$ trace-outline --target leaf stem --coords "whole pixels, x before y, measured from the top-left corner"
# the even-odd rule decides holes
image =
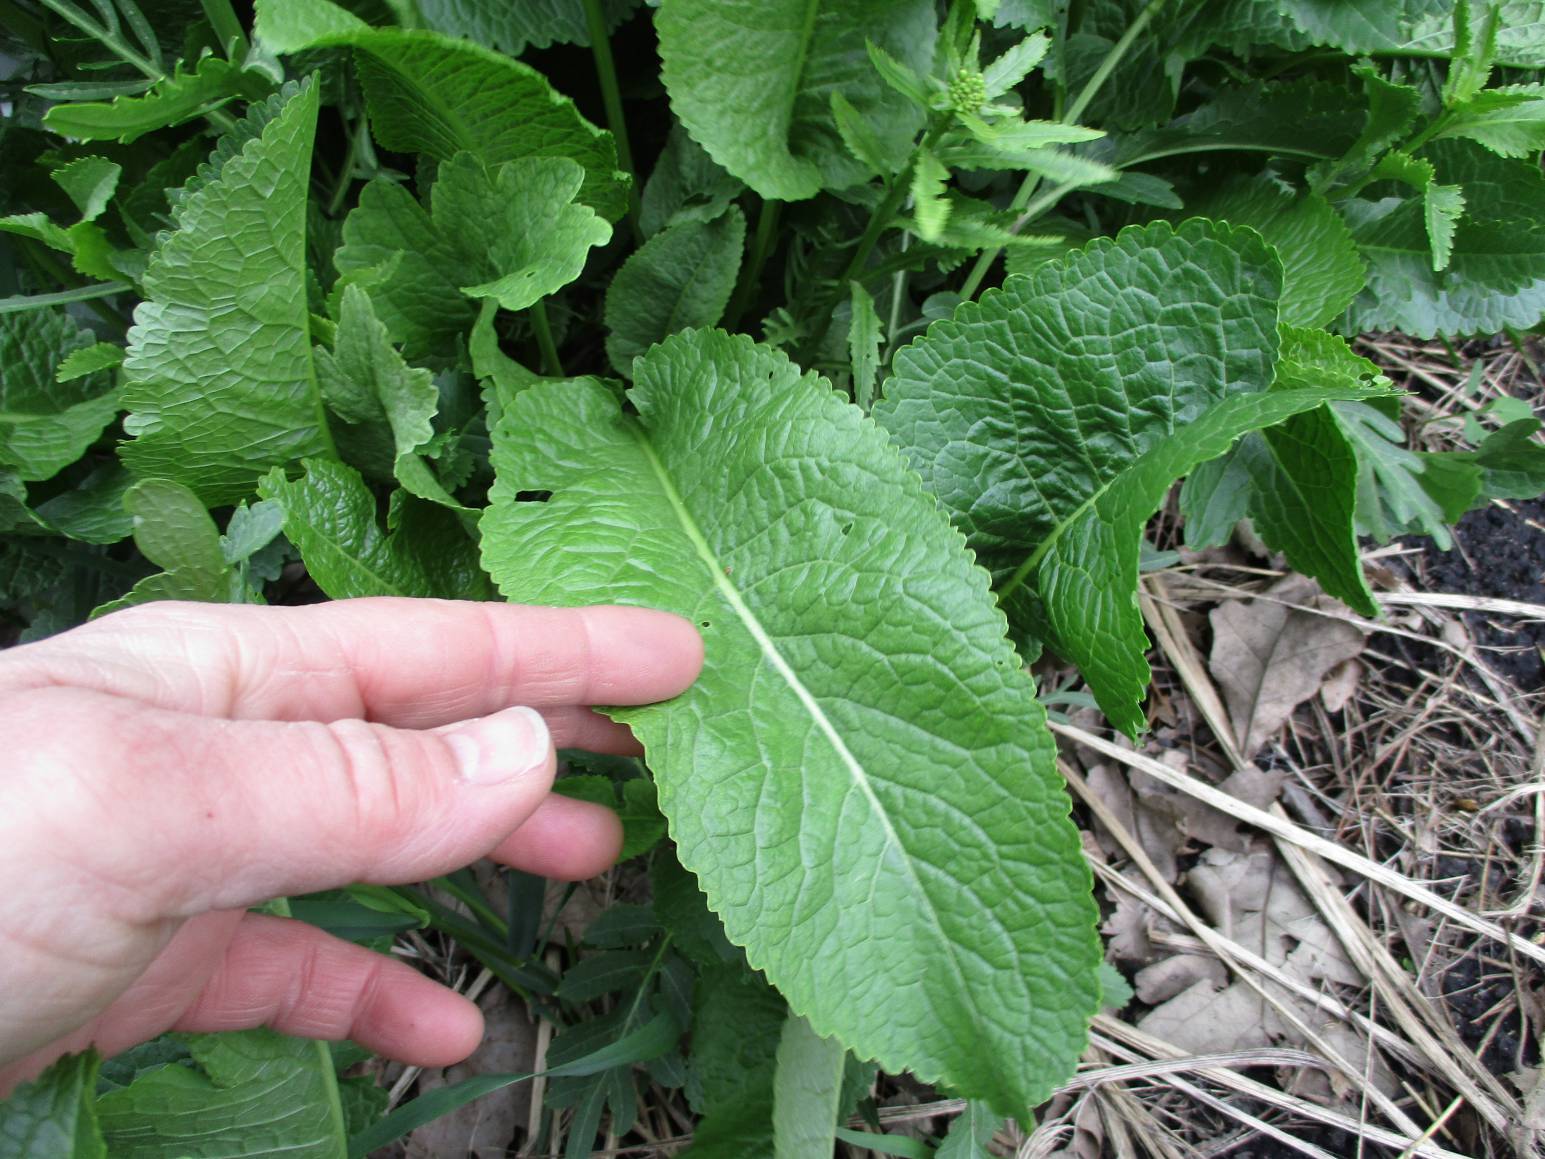
[[[764,199],[760,204],[749,262],[737,284],[731,301],[725,311],[722,326],[728,330],[736,329],[744,313],[750,306],[760,285],[765,266],[774,244],[782,202]]]
[[[545,374],[552,377],[565,377],[546,310],[545,299],[538,301],[531,306],[529,312],[542,361]]]
[[[231,61],[244,60],[251,49],[244,30],[232,7],[230,0],[201,0],[202,7],[215,35],[220,48]]]
[[[159,81],[165,78],[165,72],[153,62],[133,49],[106,24],[94,21],[68,0],[41,0],[45,6],[79,30],[97,41],[153,81]]]
[[[131,290],[132,286],[126,282],[115,281],[97,283],[62,291],[31,295],[18,295],[0,299],[0,313],[18,312],[33,309],[41,309],[63,304],[104,298]]]
[[[1056,117],[1059,122],[1075,125],[1147,26],[1164,6],[1167,0],[1150,0],[1107,53],[1072,103]],[[1011,210],[1025,210],[1010,229],[1017,233],[1027,223],[1036,219],[1050,209],[1072,186],[1062,187],[1050,202],[1037,201],[1035,213],[1029,212],[1030,201],[1040,183],[1040,174],[1029,173],[1025,178],[1010,205]],[[1002,251],[1002,246],[984,250],[973,266],[960,292],[963,298],[970,299],[974,297],[987,273]]]
[[[615,140],[619,165],[630,176],[627,217],[636,243],[642,244],[644,238],[640,222],[640,200],[639,181],[633,162],[618,80],[607,27],[600,0],[583,0],[584,11],[608,126]]]

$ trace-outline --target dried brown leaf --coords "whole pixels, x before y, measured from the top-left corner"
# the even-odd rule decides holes
[[[1250,757],[1286,723],[1295,708],[1318,692],[1328,673],[1363,650],[1364,636],[1358,627],[1334,616],[1317,614],[1304,608],[1332,611],[1340,608],[1305,577],[1289,576],[1270,588],[1265,599],[1225,602],[1209,615],[1214,637],[1208,666],[1222,692],[1241,752]]]

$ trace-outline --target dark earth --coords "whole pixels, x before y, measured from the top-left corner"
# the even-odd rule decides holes
[[[1505,598],[1545,605],[1545,502],[1538,499],[1495,503],[1466,515],[1455,527],[1455,547],[1445,553],[1423,538],[1410,541],[1426,547],[1418,565],[1420,590]],[[1461,616],[1490,666],[1525,694],[1545,689],[1545,621],[1525,621],[1515,616],[1495,617],[1468,611]]]

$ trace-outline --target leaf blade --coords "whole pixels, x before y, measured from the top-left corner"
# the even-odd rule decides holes
[[[950,1079],[1017,1112],[1032,1104],[1076,1054],[1095,989],[1086,872],[1076,856],[1027,679],[1003,638],[1004,625],[956,537],[878,432],[816,379],[747,339],[690,331],[669,339],[636,363],[638,420],[629,419],[600,386],[532,387],[517,397],[495,433],[496,483],[483,525],[484,561],[509,599],[564,604],[594,598],[664,607],[707,623],[708,667],[692,691],[665,706],[617,712],[645,742],[683,863],[697,874],[727,930],[822,1034],[837,1034],[858,1053]],[[889,579],[866,569],[864,583],[885,589],[865,604],[876,641],[932,623],[929,656],[890,660],[932,692],[918,722],[885,724],[888,708],[843,698],[873,662],[868,648],[817,647],[841,615],[781,590],[811,567],[834,569],[803,590],[827,591],[869,552],[906,554]],[[787,516],[797,550],[832,554],[833,563],[780,563],[722,496],[748,493],[738,480],[791,472],[812,493]],[[984,866],[965,905],[947,867],[934,864],[920,811],[954,809],[956,841]],[[758,784],[781,802],[768,821],[793,842],[808,816],[811,840],[833,859],[789,865],[791,846],[745,829]],[[912,795],[925,768],[944,758],[942,745],[966,755],[949,761],[962,785],[941,806],[937,775],[926,798]],[[886,958],[921,988],[899,1020],[894,979],[873,975],[875,944],[896,947]],[[1002,825],[1001,808],[1038,832],[1036,851],[984,837]],[[602,515],[619,534],[576,542],[564,529]],[[793,935],[772,937],[761,914],[789,914]],[[805,879],[829,906],[807,915],[799,901]],[[971,688],[933,657],[940,649],[973,673]],[[818,447],[828,458],[819,479],[798,473]],[[783,771],[774,779],[733,777],[748,764]],[[845,813],[851,834],[838,843],[824,828]],[[1000,761],[1012,753],[1018,781],[1008,794]],[[516,503],[517,492],[552,490],[546,504]],[[828,803],[805,810],[806,791]],[[903,544],[894,535],[899,520],[911,530]],[[744,697],[756,704],[723,715]],[[746,673],[766,673],[748,689]]]

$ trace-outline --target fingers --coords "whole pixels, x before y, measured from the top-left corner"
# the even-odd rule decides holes
[[[350,1039],[370,1050],[401,1061],[428,1067],[449,1065],[470,1055],[482,1038],[483,1018],[475,1004],[396,960],[340,940],[304,923],[247,913],[232,936],[221,964],[173,1029],[188,1032],[209,1032],[266,1026],[286,1034],[334,1041]]]
[[[540,715],[522,707],[433,731],[400,730],[356,720],[322,723],[230,721],[165,712],[100,694],[53,688],[10,698],[8,717],[20,724],[20,775],[8,782],[19,841],[46,841],[48,858],[81,877],[122,920],[147,923],[363,881],[399,883],[426,879],[464,866],[504,842],[546,800],[555,769],[554,747]],[[596,844],[572,855],[586,867],[616,854],[614,835],[606,826],[568,826],[568,839]]]
[[[628,727],[613,721],[588,708],[576,707],[560,707],[541,710],[551,733],[556,749],[580,749],[588,752],[624,756],[642,756],[644,751]]]
[[[613,810],[596,804],[553,794],[542,803],[532,817],[488,854],[494,860],[524,871],[555,879],[576,881],[595,876],[614,864],[621,851],[623,834],[621,821]]]
[[[621,607],[547,608],[491,603],[369,598],[290,608],[158,603],[120,612],[52,639],[0,653],[0,690],[68,684],[128,697],[170,710],[241,719],[332,721],[354,717],[410,728],[432,727],[526,703],[539,707],[649,703],[676,695],[693,681],[702,663],[702,641],[689,622],[668,613]]]

